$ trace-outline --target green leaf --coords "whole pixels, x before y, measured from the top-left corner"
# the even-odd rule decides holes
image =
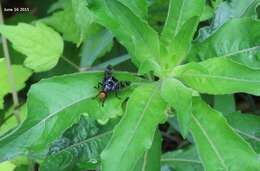
[[[213,6],[216,8],[215,15],[210,25],[211,26],[207,26],[200,29],[200,33],[197,39],[199,41],[205,40],[207,38],[215,33],[221,26],[227,22],[231,21],[234,19],[251,17],[252,18],[256,18],[256,8],[258,5],[260,1],[258,0],[252,0],[242,1],[238,0],[230,1],[226,1],[222,2],[222,0],[220,1],[215,1],[217,2],[212,1]]]
[[[218,112],[214,110],[199,98],[193,98],[193,113],[192,118],[191,131],[195,141],[201,159],[203,163],[205,170],[212,171],[217,171],[221,170],[230,171],[236,171],[240,170],[247,171],[256,171],[260,169],[258,158],[257,154],[253,150],[251,146],[236,133],[234,131],[228,124],[223,116]],[[237,157],[237,156],[239,156],[239,161]]]
[[[218,110],[219,111],[225,115],[236,111],[236,106],[235,102],[234,95],[218,95],[214,96],[214,109]]]
[[[103,25],[112,32],[119,41],[122,44],[126,47],[134,63],[138,66],[143,62],[148,59],[152,58],[154,59],[159,57],[159,40],[158,35],[148,24],[145,20],[143,20],[137,16],[126,6],[118,0],[111,1],[103,0],[99,0],[93,1],[89,0],[89,9],[94,13],[92,14],[96,17],[96,21],[102,25]]]
[[[85,42],[83,46],[81,57],[81,66],[84,67],[88,67],[92,66],[95,61],[100,57],[101,57],[106,53],[111,50],[111,49],[113,45],[113,37],[112,33],[105,29],[100,31],[95,34],[90,36]]]
[[[146,151],[143,157],[138,161],[136,167],[132,170],[135,171],[158,171],[160,170],[160,166],[161,150],[161,145],[162,141],[161,137],[160,132],[158,129],[155,133],[153,143],[151,147],[148,151]]]
[[[221,94],[230,94],[239,92],[243,92],[256,95],[260,95],[260,70],[254,70],[242,65],[233,62],[227,58],[215,58],[209,59],[203,62],[197,63],[191,63],[184,65],[176,67],[173,73],[176,77],[183,81],[185,84],[202,93],[212,94],[216,95]]]
[[[94,22],[94,18],[91,14],[87,7],[87,1],[85,0],[71,0],[72,5],[72,9],[74,13],[74,18],[75,22],[77,25],[79,30],[80,36],[79,43],[78,41],[77,46],[79,46],[82,42],[84,40],[85,36],[87,33],[91,28],[92,23]]]
[[[186,149],[182,149],[171,152],[168,152],[162,155],[161,160],[161,164],[164,165],[170,166],[173,169],[177,171],[203,171],[202,163],[201,162],[198,156],[195,146],[191,146]]]
[[[79,121],[79,116],[89,110],[90,105],[89,101],[97,101],[92,98],[98,94],[98,90],[94,88],[103,77],[103,72],[94,72],[75,74],[51,78],[52,79],[43,80],[32,86],[28,94],[27,107],[27,118],[20,127],[11,134],[0,139],[0,161],[6,160],[18,155],[27,155],[39,158],[46,154],[50,143],[62,135],[61,134],[75,122]],[[121,80],[126,80],[134,82],[140,80],[138,77],[126,72],[115,73],[115,77]],[[99,116],[94,116],[90,113],[87,114],[98,120]],[[107,102],[111,99],[117,98],[111,95]],[[118,109],[121,108],[117,106]]]
[[[221,57],[225,57],[235,62],[249,67],[255,69],[260,69],[260,21],[249,18],[243,19],[234,19],[227,23],[223,25],[220,29],[207,39],[203,41],[194,43],[192,47],[191,53],[189,55],[189,59],[205,60],[210,58]]]
[[[182,135],[186,137],[189,131],[191,118],[192,110],[192,90],[188,88],[179,81],[175,79],[167,79],[163,81],[161,88],[161,94],[164,100],[170,104],[176,111],[177,113],[177,117]]]
[[[172,67],[179,63],[183,60],[186,55],[188,51],[199,21],[200,15],[202,14],[205,2],[202,0],[171,0],[169,6],[168,15],[161,37],[162,45],[166,54],[161,59],[166,67]]]
[[[78,46],[90,35],[94,34],[98,29],[99,31],[99,26],[93,23],[93,17],[88,10],[84,4],[86,5],[84,0],[66,0],[67,5],[66,3],[64,10],[56,12],[52,15],[41,20],[41,21],[54,28],[59,32],[62,33],[64,40],[70,41],[74,43]]]
[[[215,29],[219,27],[226,22],[235,18],[242,18],[254,16],[255,18],[256,14],[256,7],[257,5],[260,1],[258,0],[248,0],[246,1],[227,1],[220,3],[216,11],[216,13],[213,22],[213,29]]]
[[[234,112],[226,115],[225,116],[228,122],[233,128],[236,132],[240,134],[243,138],[249,142],[257,153],[260,153],[260,117],[255,115],[249,114],[243,114],[238,112]]]
[[[82,116],[79,122],[71,127],[64,133],[62,137],[55,141],[52,145],[49,150],[49,154],[48,156],[41,165],[41,171],[48,171],[52,170],[59,171],[72,170],[76,170],[77,165],[80,165],[80,163],[85,163],[83,164],[90,163],[97,164],[98,161],[100,161],[100,154],[109,140],[112,133],[111,127],[110,129],[106,129],[105,127],[101,127],[92,119],[88,117],[84,117]]]
[[[10,83],[8,75],[7,66],[5,61],[2,57],[2,59],[0,59],[0,98],[0,109],[3,109],[4,97],[7,94],[12,92],[12,88]],[[25,81],[31,76],[32,72],[28,69],[20,65],[12,65],[12,67],[15,83],[15,87],[17,91],[18,91],[25,87]]]
[[[54,67],[57,63],[63,51],[63,41],[59,34],[52,29],[48,27],[41,23],[38,23],[34,26],[25,23],[21,23],[16,26],[0,25],[0,31],[6,38],[12,42],[14,48],[18,51],[27,56],[24,62],[25,66],[32,69],[37,72],[46,71]]]
[[[165,102],[161,98],[159,92],[158,85],[152,84],[146,84],[148,85],[141,86],[135,89],[128,101],[125,114],[119,123],[114,130],[111,140],[101,155],[102,161],[102,171],[123,171],[131,171],[135,166],[139,160],[144,154],[146,150],[147,150],[151,147],[155,130],[158,124],[164,122],[166,118],[166,106]],[[116,153],[116,157],[110,157],[115,155]]]

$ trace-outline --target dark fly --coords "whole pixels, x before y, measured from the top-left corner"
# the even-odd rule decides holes
[[[102,89],[97,96],[98,96],[101,102],[102,102],[102,106],[103,106],[106,99],[109,93],[114,92],[116,96],[116,97],[120,99],[120,98],[117,94],[120,89],[124,87],[128,83],[117,80],[114,76],[113,78],[112,70],[112,66],[110,65],[108,65],[105,70],[104,75],[104,77],[102,83],[100,81],[97,88],[100,89],[98,88],[102,87]]]

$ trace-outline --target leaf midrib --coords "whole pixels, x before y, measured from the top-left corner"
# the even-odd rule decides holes
[[[181,73],[181,75],[191,77],[202,77],[215,79],[219,79],[233,81],[243,82],[250,83],[260,83],[260,81],[256,80],[252,80],[240,79],[232,77],[224,76],[215,75],[205,74],[201,74],[185,73]]]

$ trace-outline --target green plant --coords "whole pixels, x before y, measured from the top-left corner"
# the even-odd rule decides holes
[[[238,1],[218,1],[206,2],[202,0],[172,0],[168,1],[158,0],[59,0],[49,10],[52,15],[34,21],[35,24],[1,25],[0,31],[13,45],[10,50],[18,51],[25,56],[25,61],[12,66],[18,90],[22,89],[32,73],[32,82],[45,78],[31,86],[26,99],[26,118],[21,125],[10,132],[1,131],[0,146],[0,161],[10,160],[18,156],[25,156],[34,162],[40,163],[40,171],[86,170],[99,168],[103,171],[154,171],[172,169],[180,171],[188,170],[227,171],[260,171],[259,159],[260,145],[259,137],[260,117],[255,115],[244,115],[235,111],[233,94],[241,92],[260,96],[260,23],[257,17],[258,0]],[[99,91],[94,88],[103,78],[103,71],[94,69],[107,67],[108,63],[122,68],[127,66],[128,71],[114,71],[114,76],[119,80],[132,82],[130,86],[119,91],[120,100],[110,94],[103,107],[95,97]],[[167,122],[186,139],[189,147],[166,153],[161,155],[161,137],[158,125]],[[0,77],[3,72],[4,82],[1,77],[1,98],[11,91],[7,83],[6,69],[1,67]],[[154,10],[169,5],[167,19],[161,18],[167,10]],[[215,105],[211,106],[206,97],[215,98]],[[212,24],[205,26],[204,20]],[[1,58],[0,66],[6,62]],[[64,61],[69,63],[72,67],[68,67]]]

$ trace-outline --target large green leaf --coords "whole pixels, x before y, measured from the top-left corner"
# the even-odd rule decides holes
[[[42,157],[42,154],[46,154],[49,144],[56,139],[69,127],[75,122],[79,120],[80,115],[87,112],[91,106],[89,102],[98,100],[91,99],[99,93],[94,87],[102,80],[103,73],[94,71],[92,72],[62,76],[40,81],[40,82],[32,86],[32,87],[28,94],[27,107],[27,118],[20,127],[11,134],[0,139],[0,161],[6,160],[18,155],[28,155],[37,157]],[[124,72],[119,73],[115,73],[115,77],[121,80],[136,81],[141,80],[134,75]],[[107,102],[114,99],[111,94]],[[89,113],[91,117],[98,119],[100,116],[93,116]],[[97,107],[101,108],[101,104]],[[114,113],[114,109],[110,111]],[[117,107],[120,111],[120,107]]]
[[[21,23],[16,26],[0,25],[0,31],[6,38],[12,42],[14,48],[18,51],[27,56],[24,62],[25,66],[30,68],[37,72],[44,71],[48,70],[52,68],[57,64],[58,60],[61,55],[63,51],[63,41],[59,34],[52,29],[48,27],[41,23],[38,23],[34,26],[25,23]]]
[[[161,145],[162,141],[161,137],[160,132],[161,131],[157,130],[154,136],[153,144],[149,150],[150,151],[146,151],[143,157],[138,161],[136,167],[131,171],[158,171],[160,170],[160,166],[161,150]]]
[[[260,169],[260,167],[257,154],[254,151],[251,146],[236,133],[234,131],[228,124],[223,116],[218,112],[214,110],[199,98],[193,98],[193,114],[192,118],[191,131],[198,149],[199,154],[204,166],[205,170],[210,171],[217,171],[221,170],[230,171],[256,171]]]
[[[131,171],[147,150],[151,147],[155,130],[158,124],[164,122],[166,118],[166,103],[162,99],[159,92],[159,88],[157,84],[148,84],[143,86],[136,88],[130,97],[126,107],[126,111],[122,119],[119,123],[114,130],[112,138],[110,142],[102,153],[101,155],[102,161],[102,171]],[[114,155],[117,157],[110,157]]]
[[[85,42],[82,49],[81,58],[81,67],[88,67],[92,66],[95,61],[100,57],[101,57],[112,48],[113,44],[113,37],[112,33],[107,30],[103,29],[105,30],[101,30],[95,34],[90,36]]]
[[[118,0],[111,1],[109,0],[99,0],[93,1],[89,0],[89,9],[92,11],[96,18],[96,21],[110,30],[115,36],[119,41],[122,44],[126,47],[133,60],[136,65],[139,65],[146,60],[151,58],[155,58],[159,57],[159,40],[158,35],[147,23],[147,22],[134,14],[131,9],[130,9]]]
[[[49,154],[48,156],[41,165],[41,171],[48,171],[52,170],[59,171],[66,171],[75,170],[77,166],[81,163],[85,165],[88,163],[92,164],[96,164],[100,159],[100,154],[109,140],[112,133],[111,127],[110,129],[103,128],[97,124],[94,120],[87,117],[81,117],[80,121],[72,127],[67,130],[60,139],[56,140],[52,145],[49,150]]]
[[[218,31],[207,39],[201,42],[197,42],[193,44],[191,53],[189,54],[189,58],[199,60],[205,60],[210,58],[219,57],[225,57],[233,61],[247,66],[256,69],[260,69],[260,21],[249,18],[243,19],[235,19],[228,22],[221,27]]]
[[[3,109],[4,97],[6,94],[11,93],[12,89],[8,76],[7,66],[5,61],[2,57],[0,60],[0,109]],[[29,78],[32,73],[31,70],[27,69],[20,65],[12,65],[12,68],[15,82],[15,86],[16,90],[21,90],[25,85],[25,81]]]
[[[202,14],[205,2],[202,0],[170,0],[170,1],[167,19],[163,31],[161,35],[162,45],[164,49],[166,54],[162,56],[162,60],[167,67],[172,67],[168,65],[175,65],[181,62],[186,55],[188,51],[199,21],[200,15]]]
[[[195,147],[193,146],[191,146],[186,149],[181,149],[176,151],[170,152],[168,152],[162,155],[161,160],[161,164],[170,166],[172,168],[177,171],[203,171],[202,163],[201,162],[199,158]]]
[[[0,163],[0,169],[4,171],[13,171],[15,168],[16,167],[15,164],[14,164],[10,161],[5,161],[7,162]]]
[[[255,115],[248,114],[244,114],[237,112],[233,113],[230,113],[224,116],[226,117],[228,122],[233,128],[233,129],[249,142],[257,153],[260,153],[260,117]]]
[[[183,81],[186,84],[196,90],[202,93],[215,94],[230,94],[239,92],[243,92],[252,94],[256,95],[260,95],[260,70],[255,70],[239,64],[234,62],[227,58],[224,57],[220,58],[215,58],[209,59],[203,62],[197,63],[191,63],[184,65],[176,67],[173,73],[176,77]]]
[[[190,123],[192,111],[192,90],[186,87],[179,81],[175,79],[167,79],[163,81],[161,88],[161,94],[165,101],[169,103],[175,110],[176,108],[178,123],[179,121],[180,130],[183,136],[186,137],[188,133],[190,127]]]

